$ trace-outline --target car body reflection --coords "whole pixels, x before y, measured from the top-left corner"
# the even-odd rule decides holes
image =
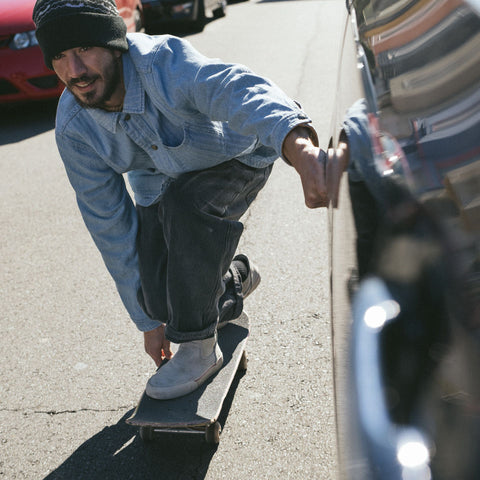
[[[337,416],[342,479],[480,479],[480,458],[476,452],[480,436],[480,379],[477,373],[480,357],[480,2],[453,0],[348,0],[338,80],[337,110],[332,129],[332,144],[346,139],[350,150],[350,166],[343,179],[338,209],[331,209],[332,295],[332,316]],[[380,321],[379,312],[386,305],[398,304],[398,310]]]

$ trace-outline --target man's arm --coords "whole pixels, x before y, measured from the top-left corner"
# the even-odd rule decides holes
[[[101,254],[107,268],[114,280],[123,303],[139,330],[148,331],[158,327],[159,323],[148,318],[139,305],[137,298],[137,291],[140,285],[136,247],[137,219],[135,208],[127,191],[122,175],[114,171],[103,162],[91,147],[57,133],[57,145],[66,169],[69,180],[76,193],[78,206],[88,230]]]
[[[137,301],[137,291],[140,285],[136,248],[137,218],[134,206],[127,192],[122,175],[113,171],[87,146],[68,141],[61,136],[57,136],[57,143],[71,183],[75,190],[78,204],[86,225],[90,233],[102,255],[106,266],[116,283],[117,289],[128,312],[139,330],[143,331],[145,350],[159,367],[164,358],[170,359],[172,355],[170,343],[164,336],[164,325],[147,317]]]
[[[267,78],[256,74],[244,65],[225,63],[217,59],[207,58],[195,49],[188,41],[174,37],[165,37],[161,48],[156,49],[150,80],[158,91],[164,92],[162,100],[167,108],[183,119],[190,117],[198,112],[206,116],[210,121],[227,122],[230,129],[241,135],[256,137],[259,144],[272,148],[280,157],[282,144],[289,131],[297,126],[311,123],[310,119],[297,103],[283,92],[279,87]],[[178,72],[177,76],[171,73]]]

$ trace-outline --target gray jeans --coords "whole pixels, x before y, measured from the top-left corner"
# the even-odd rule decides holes
[[[234,159],[209,169],[183,174],[169,186],[159,202],[149,207],[137,206],[139,229],[137,241],[141,282],[142,286],[138,298],[147,315],[166,324],[166,338],[176,343],[208,338],[214,334],[218,320],[229,320],[239,316],[243,307],[240,276],[231,263],[243,230],[243,225],[239,220],[265,184],[273,166],[262,169],[249,167]]]

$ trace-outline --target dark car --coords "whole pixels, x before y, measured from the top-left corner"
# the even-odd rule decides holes
[[[144,15],[144,24],[146,33],[164,33],[175,27],[187,27],[194,31],[202,31],[207,17],[219,18],[224,16],[226,11],[227,1],[223,0],[142,0]]]
[[[64,87],[53,72],[45,66],[40,48],[37,43],[32,16],[35,0],[0,0],[0,104],[13,103],[55,98],[60,95]],[[116,4],[129,32],[137,31],[142,28],[141,0],[116,0]]]
[[[341,478],[355,480],[478,480],[480,476],[480,114],[480,5],[479,1],[440,0],[348,0],[346,7],[336,106],[331,139],[333,148],[343,142],[348,145],[349,166],[342,178],[338,208],[330,210],[332,320],[337,422]]]

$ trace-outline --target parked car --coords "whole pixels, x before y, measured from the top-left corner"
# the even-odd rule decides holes
[[[183,26],[195,31],[202,31],[204,27],[207,15],[217,19],[226,15],[227,0],[192,0],[185,2],[185,0],[142,0],[144,12],[144,25],[147,33],[165,33],[173,27]]]
[[[480,5],[478,1],[446,0],[347,0],[345,14],[335,116],[331,133],[331,146],[347,143],[351,162],[342,179],[338,209],[330,209],[332,321],[337,423],[341,479],[358,480],[458,480],[480,479],[480,289]]]
[[[63,90],[63,86],[58,80],[55,74],[44,65],[42,53],[36,40],[32,16],[35,0],[0,0],[0,104],[46,99],[58,97]],[[142,6],[140,0],[116,0],[119,11],[126,23],[129,31],[136,31],[142,28]]]

